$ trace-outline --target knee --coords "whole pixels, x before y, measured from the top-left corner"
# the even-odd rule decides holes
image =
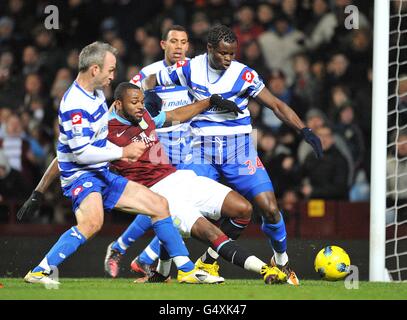
[[[88,239],[92,237],[100,231],[103,225],[103,221],[101,220],[96,219],[92,220],[89,219],[80,223],[78,223],[78,228],[81,233]]]
[[[165,197],[161,196],[158,195],[155,203],[156,203],[157,206],[156,211],[156,217],[159,218],[165,218],[169,216],[170,216],[169,204],[167,199]]]
[[[235,218],[250,220],[253,212],[253,208],[251,204],[251,203],[246,200],[245,200],[240,203],[239,202],[239,207],[237,211],[237,217]]]
[[[271,202],[269,205],[262,209],[263,217],[270,223],[274,224],[278,223],[281,219],[280,211],[276,203]]]

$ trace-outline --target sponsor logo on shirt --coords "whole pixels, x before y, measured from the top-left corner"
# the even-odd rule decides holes
[[[71,115],[72,127],[72,133],[74,137],[82,136],[83,131],[82,130],[82,114],[80,113],[74,113]]]
[[[169,86],[161,86],[157,89],[160,91],[163,91],[176,88],[176,85],[171,85]]]
[[[116,134],[116,137],[120,137],[127,131],[125,130]]]
[[[165,110],[168,108],[174,108],[184,106],[190,103],[189,102],[189,101],[185,99],[179,99],[181,100],[163,101],[162,109]]]
[[[182,61],[178,61],[176,65],[177,67],[177,68],[185,66],[188,64],[188,60],[180,60]]]
[[[132,83],[135,84],[140,81],[142,80],[143,76],[140,74],[138,74],[134,76],[131,80]]]
[[[252,82],[254,78],[254,77],[253,73],[248,70],[247,71],[246,70],[242,76],[242,79],[246,81],[247,82],[252,83]]]
[[[78,197],[79,193],[83,191],[83,187],[81,186],[80,186],[76,188],[72,191],[72,195],[76,197],[77,195]]]
[[[152,147],[157,140],[157,138],[153,132],[149,135],[151,136],[147,136],[145,132],[141,132],[139,136],[133,137],[132,141],[134,142],[138,142],[140,141],[144,142],[147,147]]]
[[[231,112],[220,107],[212,107],[206,110],[206,112],[221,114],[226,113],[227,113]]]
[[[73,113],[71,117],[72,123],[72,125],[77,125],[82,124],[82,114],[80,113]]]

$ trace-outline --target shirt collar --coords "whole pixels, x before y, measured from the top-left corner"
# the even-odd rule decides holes
[[[129,121],[118,115],[115,109],[114,107],[109,115],[109,120],[115,119],[123,124],[127,125],[131,125],[133,124]]]

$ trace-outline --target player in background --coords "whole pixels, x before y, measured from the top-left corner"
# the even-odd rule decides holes
[[[285,223],[278,207],[272,183],[254,147],[251,135],[251,119],[248,107],[248,98],[254,98],[266,107],[271,109],[279,119],[297,130],[308,143],[312,146],[318,158],[322,156],[322,149],[320,139],[308,128],[304,124],[289,106],[271,94],[255,71],[247,66],[234,60],[238,44],[236,36],[230,28],[222,25],[212,27],[208,34],[207,53],[195,57],[161,71],[154,76],[149,76],[143,83],[144,89],[153,88],[156,84],[165,86],[174,84],[188,86],[196,100],[202,100],[213,94],[219,94],[224,98],[235,102],[244,113],[237,116],[214,107],[193,118],[190,125],[192,130],[193,137],[191,150],[189,155],[190,163],[181,164],[181,168],[194,170],[198,175],[209,177],[217,181],[222,175],[234,189],[254,203],[260,209],[262,216],[262,230],[269,239],[274,252],[271,263],[280,267],[288,276],[288,283],[298,285],[299,281],[288,260]],[[203,264],[213,264],[219,256],[210,250],[200,258]],[[230,233],[240,234],[245,226],[230,222]]]
[[[151,64],[141,69],[140,73],[134,76],[129,82],[141,88],[141,83],[145,78],[177,63],[185,60],[189,45],[188,34],[185,28],[179,25],[173,25],[163,34],[160,44],[164,52],[164,59]],[[170,111],[175,109],[192,103],[193,98],[186,86],[173,85],[171,86],[157,86],[153,89],[145,92],[145,103],[151,115],[156,116],[159,110],[166,111]],[[160,128],[156,131],[161,142],[172,164],[177,165],[182,161],[185,148],[189,143],[190,136],[189,121],[181,124],[175,121],[172,125],[164,128]]]
[[[77,223],[63,234],[40,263],[23,278],[27,283],[60,284],[49,276],[53,268],[58,266],[101,229],[103,224],[104,210],[109,211],[114,208],[129,213],[142,213],[151,217],[152,227],[179,270],[178,276],[179,282],[196,283],[216,283],[223,282],[223,278],[212,276],[196,268],[189,258],[189,254],[178,232],[175,228],[169,213],[168,203],[165,198],[153,192],[146,187],[109,171],[109,162],[114,160],[135,161],[143,154],[147,146],[144,142],[133,142],[122,148],[108,141],[108,110],[102,89],[110,84],[113,79],[116,66],[116,49],[105,43],[95,42],[82,49],[79,58],[79,74],[60,102],[58,113],[60,132],[58,140],[57,155],[61,184],[65,196],[71,199]]]

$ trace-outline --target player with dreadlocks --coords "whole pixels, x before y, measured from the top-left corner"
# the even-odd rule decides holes
[[[320,139],[308,128],[304,124],[289,106],[270,93],[255,70],[234,60],[238,44],[236,36],[231,29],[223,25],[212,27],[208,34],[207,53],[160,71],[154,76],[148,77],[144,84],[147,89],[152,88],[158,81],[158,85],[181,85],[189,87],[195,99],[201,100],[217,93],[224,98],[235,102],[243,112],[237,116],[216,107],[211,108],[193,118],[190,124],[193,136],[189,158],[190,162],[182,165],[184,169],[194,170],[197,174],[218,180],[223,176],[233,188],[252,202],[260,209],[262,216],[262,230],[269,239],[274,252],[271,263],[280,267],[287,275],[288,283],[298,285],[299,281],[295,273],[291,268],[288,261],[285,223],[278,207],[272,183],[255,149],[251,135],[252,128],[248,104],[249,98],[254,98],[266,107],[272,110],[280,120],[297,130],[313,148],[318,158],[322,156],[322,149]],[[225,218],[220,229],[231,238],[236,239],[250,222]],[[201,258],[200,268],[211,270],[218,257],[218,253],[210,248]]]

